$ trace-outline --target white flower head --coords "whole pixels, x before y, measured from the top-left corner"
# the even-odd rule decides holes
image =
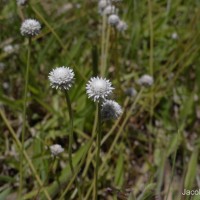
[[[111,100],[107,100],[102,104],[101,113],[102,119],[104,120],[117,119],[122,113],[122,109],[120,105],[116,102]]]
[[[90,99],[91,97],[94,101],[95,102],[100,100],[104,100],[106,98],[111,94],[113,89],[115,89],[111,86],[111,82],[108,80],[104,78],[96,77],[94,77],[90,79],[86,86],[86,91]]]
[[[41,29],[41,25],[37,20],[33,19],[27,19],[25,20],[24,20],[22,24],[20,29],[21,33],[22,36],[31,37],[35,36],[39,34]]]
[[[131,97],[135,97],[137,95],[137,91],[133,88],[131,87],[129,88],[128,88],[125,92],[127,96]]]
[[[104,9],[102,14],[107,15],[114,14],[116,11],[116,7],[113,5],[109,5],[104,8],[106,9]]]
[[[110,4],[110,0],[100,0],[98,3],[98,7],[101,12],[103,9],[106,9],[104,8]]]
[[[57,144],[50,146],[50,149],[52,156],[57,156],[64,151],[64,150],[61,145]]]
[[[28,0],[15,0],[17,1],[17,5],[22,6],[26,4]]]
[[[114,14],[111,14],[108,18],[108,23],[111,25],[117,25],[118,24],[120,20],[118,16],[119,15]]]
[[[121,20],[120,20],[116,27],[119,32],[125,32],[123,31],[127,30],[128,26],[127,23]]]
[[[3,49],[5,53],[11,53],[15,50],[14,49],[13,45],[6,45]]]
[[[54,69],[50,72],[48,77],[50,81],[50,83],[52,87],[53,88],[65,90],[69,90],[71,87],[74,81],[74,75],[75,77],[73,70],[68,67],[62,66],[63,67],[58,67]]]
[[[5,67],[5,63],[1,62],[0,63],[0,73],[3,69],[4,70]]]
[[[175,40],[179,39],[178,38],[178,36],[177,32],[173,32],[175,33],[172,33],[171,38]]]
[[[153,84],[154,80],[152,76],[148,75],[143,75],[143,76],[139,78],[138,83],[139,85],[146,86],[151,86]]]

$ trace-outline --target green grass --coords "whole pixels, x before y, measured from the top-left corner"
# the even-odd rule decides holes
[[[103,19],[97,12],[97,1],[82,0],[75,0],[71,3],[62,0],[52,1],[40,1],[30,0],[28,5],[21,7],[17,6],[15,1],[0,1],[0,134],[0,199],[20,199],[18,195],[20,180],[20,158],[22,143],[21,139],[25,82],[28,42],[20,33],[21,22],[26,18],[34,18],[40,21],[42,25],[42,32],[31,41],[30,70],[27,105],[27,122],[23,155],[25,160],[23,164],[23,199],[34,199],[40,187],[40,199],[78,199],[78,192],[76,186],[76,180],[80,181],[82,197],[86,200],[90,200],[94,197],[95,178],[96,142],[97,116],[95,104],[86,96],[85,85],[93,75],[102,74],[113,83],[115,90],[112,97],[123,107],[123,114],[117,121],[109,121],[103,124],[98,184],[99,192],[99,199],[114,200],[121,199],[136,200],[153,199],[169,200],[190,199],[181,195],[184,189],[199,189],[199,118],[200,106],[199,102],[200,86],[200,24],[200,2],[196,0],[159,0],[124,0],[118,4],[119,16],[128,23],[128,30],[121,34],[106,25],[103,35],[101,30]],[[62,65],[72,67],[76,75],[75,84],[69,91],[74,118],[73,164],[74,170],[72,175],[69,165],[68,150],[70,127],[70,121],[64,93],[51,89],[47,74],[54,68]],[[52,160],[48,147],[56,143],[61,144],[65,150],[55,162],[53,170],[48,171]],[[151,74],[155,81],[152,87],[143,89],[137,84],[138,78],[144,74]],[[130,86],[137,90],[137,96],[133,98],[127,96],[125,92]],[[17,44],[19,48],[10,53],[4,52],[4,46]],[[172,37],[173,33],[177,33],[177,39]],[[191,198],[197,200],[198,195]],[[42,187],[46,179],[46,186]]]

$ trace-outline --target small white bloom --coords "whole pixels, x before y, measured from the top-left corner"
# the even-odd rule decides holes
[[[22,6],[26,4],[28,0],[15,0],[17,1],[17,5]]]
[[[7,90],[8,88],[9,90],[9,83],[8,82],[4,82],[3,84],[3,88]]]
[[[118,16],[119,15],[113,14],[111,14],[108,18],[108,23],[111,25],[117,25],[120,20]]]
[[[113,88],[114,89],[111,85],[111,82],[108,80],[102,78],[96,77],[94,77],[90,79],[86,86],[86,91],[89,97],[90,98],[91,98],[95,101],[103,100],[112,93]]]
[[[103,14],[107,15],[114,14],[116,11],[116,7],[112,5],[108,5],[108,7],[107,5],[103,11]]]
[[[129,88],[125,91],[126,95],[132,97],[136,96],[137,92],[134,88],[130,87],[132,88]]]
[[[138,84],[144,86],[151,86],[152,85],[154,81],[152,76],[148,75],[144,75],[138,80]]]
[[[11,45],[6,45],[3,49],[4,52],[10,54],[8,53],[12,53],[14,51],[14,47]]]
[[[1,62],[0,63],[0,71],[4,70],[5,66],[5,63]]]
[[[14,45],[9,44],[9,45],[4,46],[3,51],[8,54],[10,54],[14,52],[19,50],[19,45],[18,44]]]
[[[116,27],[119,32],[125,32],[123,31],[127,30],[128,27],[126,22],[120,20]]]
[[[23,22],[20,29],[22,36],[31,37],[35,36],[39,34],[41,29],[41,25],[37,20],[33,19],[27,19],[24,21]]]
[[[102,107],[101,112],[102,119],[105,120],[116,119],[122,114],[122,110],[120,105],[116,102],[111,100],[107,100],[103,103]]]
[[[171,38],[175,40],[179,39],[178,38],[178,35],[175,31],[173,34],[172,32]]]
[[[72,85],[74,81],[74,74],[73,70],[68,67],[62,66],[63,67],[58,67],[54,69],[50,72],[48,77],[50,81],[50,83],[52,87],[53,88],[67,90],[69,90]]]
[[[99,10],[103,10],[104,8],[110,4],[110,1],[108,0],[101,0],[98,2],[98,6]]]
[[[50,146],[50,149],[52,156],[57,156],[64,151],[64,150],[61,145],[57,144]]]

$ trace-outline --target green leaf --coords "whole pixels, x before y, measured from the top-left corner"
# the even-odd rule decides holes
[[[173,136],[170,141],[170,144],[167,151],[167,156],[169,156],[174,152],[176,151],[179,146],[181,142],[181,135],[179,131],[178,133]]]
[[[0,200],[5,200],[8,195],[10,194],[11,190],[12,189],[9,188],[5,189],[5,190],[0,192]]]
[[[115,177],[114,182],[116,186],[120,186],[119,187],[123,185],[124,177],[124,158],[122,152],[121,152],[117,162],[117,164],[115,172]]]
[[[52,198],[60,191],[60,187],[64,187],[65,188],[69,181],[72,175],[71,172],[69,165],[68,165],[62,170],[61,174],[58,179],[60,184],[59,185],[57,181],[54,181],[51,185],[47,187],[48,192]],[[73,158],[73,164],[74,168],[77,168],[79,163],[82,160],[80,159],[84,159],[85,156],[92,143],[92,140],[90,140],[80,148]],[[25,200],[27,199],[31,199],[36,195],[38,190],[35,190],[25,195],[23,199]],[[41,199],[45,199],[44,195]]]
[[[198,156],[199,152],[198,154],[198,148],[196,148],[193,152],[192,154],[189,162],[187,171],[184,184],[186,190],[187,189],[189,190],[192,189],[195,179],[197,167]]]
[[[153,183],[149,183],[151,184],[148,184],[142,193],[138,198],[138,200],[149,200],[153,199],[153,198],[155,195],[155,185],[157,184]]]

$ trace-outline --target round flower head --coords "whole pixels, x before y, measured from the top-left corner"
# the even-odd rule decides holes
[[[37,20],[33,19],[26,19],[22,24],[20,29],[22,36],[31,37],[35,36],[39,34],[41,29],[41,25]]]
[[[132,97],[136,96],[137,95],[137,91],[133,88],[131,87],[129,88],[128,88],[125,92],[127,96]]]
[[[62,66],[63,67],[58,67],[54,69],[50,72],[48,77],[50,81],[50,83],[52,87],[53,88],[67,90],[69,90],[72,85],[74,81],[74,74],[73,70],[68,67]]]
[[[115,6],[111,5],[108,5],[108,7],[107,5],[103,11],[103,14],[107,15],[114,14],[116,10]]]
[[[26,4],[27,2],[27,0],[15,0],[17,1],[17,5],[22,6]]]
[[[119,32],[124,32],[128,27],[126,22],[120,20],[116,27]]]
[[[86,86],[86,91],[89,97],[90,99],[91,97],[94,101],[104,100],[107,96],[111,94],[113,89],[115,89],[111,86],[111,82],[108,80],[102,78],[96,77],[94,77],[90,79]]]
[[[113,14],[111,14],[108,18],[108,23],[111,25],[117,25],[120,20],[118,16],[119,15]]]
[[[50,149],[52,156],[57,156],[64,151],[64,150],[61,145],[57,144],[50,146]]]
[[[148,75],[144,75],[138,80],[138,84],[144,86],[151,86],[152,85],[154,81],[152,76]]]
[[[116,102],[111,100],[107,100],[103,103],[101,111],[102,119],[105,120],[116,119],[122,114],[122,110],[120,105]]]
[[[106,6],[110,4],[110,1],[108,0],[101,0],[98,2],[98,6],[99,10],[103,10]]]

